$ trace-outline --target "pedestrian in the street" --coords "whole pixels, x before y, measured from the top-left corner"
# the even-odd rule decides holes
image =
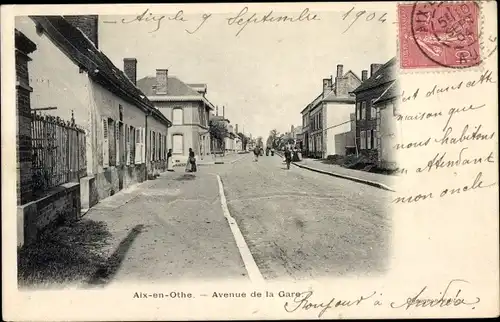
[[[257,146],[255,147],[253,152],[254,152],[255,159],[253,160],[256,162],[258,162],[258,159],[260,152],[259,146],[258,148]]]
[[[172,149],[169,149],[167,155],[167,171],[173,172],[174,171],[173,167],[172,156]]]
[[[297,162],[300,161],[299,155],[297,147],[294,147],[293,152],[292,160],[293,162]]]
[[[287,167],[288,171],[290,168],[290,164],[292,160],[292,154],[291,150],[287,147],[286,146],[284,154],[285,158],[285,160]]]
[[[195,154],[192,148],[189,148],[189,156],[187,162],[186,168],[186,172],[197,172],[197,168]]]

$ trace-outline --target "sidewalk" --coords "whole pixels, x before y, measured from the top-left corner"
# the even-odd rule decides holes
[[[322,160],[305,158],[299,162],[292,162],[295,166],[313,171],[361,183],[373,186],[379,188],[391,191],[395,191],[399,184],[400,177],[393,175],[387,175],[345,168],[338,165],[328,164],[323,163]]]
[[[18,275],[20,288],[63,288],[68,286],[82,288],[105,286],[112,283],[133,282],[152,283],[166,281],[230,279],[248,282],[247,272],[230,227],[222,209],[217,176],[210,173],[187,174],[183,172],[164,172],[158,178],[129,187],[103,200],[87,211],[80,220],[53,227],[45,231],[38,242],[31,245],[18,254]]]
[[[218,189],[217,177],[207,173],[199,173],[195,175],[177,172],[163,174],[155,180],[108,198],[110,200],[91,208],[84,218],[86,220],[105,223],[111,236],[106,246],[101,250],[108,260],[90,279],[87,284],[96,286],[119,282],[156,282],[160,281],[199,278],[203,279],[224,278],[246,279],[246,272],[233,236],[222,211]]]

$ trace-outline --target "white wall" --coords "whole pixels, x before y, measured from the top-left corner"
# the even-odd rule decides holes
[[[71,120],[71,110],[74,111],[75,122],[83,127],[87,127],[89,118],[88,102],[89,98],[88,89],[89,80],[86,73],[79,73],[79,68],[62,52],[52,42],[48,37],[43,34],[39,35],[36,31],[35,24],[29,17],[16,17],[15,22],[15,27],[23,33],[32,41],[36,44],[37,48],[30,56],[33,60],[29,62],[30,84],[34,90],[31,96],[31,108],[37,108],[55,106],[58,110],[44,111],[42,113],[58,116],[65,120]]]
[[[167,143],[169,148],[173,148],[175,153],[175,148],[173,144],[173,135],[182,135],[183,141],[183,152],[180,154],[173,153],[173,161],[182,163],[186,162],[189,152],[189,148],[192,148],[198,156],[200,149],[200,141],[199,134],[207,131],[194,124],[199,124],[198,103],[188,102],[154,102],[155,106],[170,120],[173,121],[173,109],[176,107],[182,107],[183,113],[183,125],[179,125],[173,124],[170,129],[169,127]],[[205,145],[205,151],[207,151],[207,147]],[[208,152],[210,149],[208,145]]]
[[[326,156],[330,155],[339,154],[345,154],[345,147],[342,147],[339,152],[339,148],[335,143],[335,136],[339,134],[351,131],[350,114],[355,112],[355,104],[336,103],[330,102],[332,103],[327,103],[326,110],[326,122],[325,127],[328,128],[326,138]]]
[[[101,122],[102,117],[107,117],[116,121],[119,120],[119,105],[123,106],[123,123],[137,128],[141,127],[145,128],[145,113],[139,108],[132,104],[127,102],[113,94],[97,83],[91,82],[91,99],[93,114],[93,122],[94,133],[93,137],[94,143],[97,148],[94,150],[97,154],[93,161],[94,173],[98,173],[103,171],[102,156],[102,136],[103,138]]]
[[[401,122],[398,122],[394,114],[394,102],[387,102],[380,105],[380,125],[378,131],[379,140],[380,144],[379,156],[382,163],[396,164],[397,160],[397,156],[393,148],[393,146],[401,142],[399,142],[401,130]]]
[[[78,68],[71,59],[66,56],[45,34],[37,34],[36,26],[32,19],[20,16],[15,18],[15,28],[23,33],[36,44],[37,48],[30,56],[33,60],[29,62],[30,85],[33,89],[31,96],[31,108],[58,107],[54,110],[41,111],[40,113],[61,117],[63,120],[70,121],[73,110],[75,122],[85,130],[87,138],[86,142],[87,172],[92,175],[92,165],[94,156],[92,142],[89,138],[92,132],[90,94],[90,81],[86,72],[80,73]]]

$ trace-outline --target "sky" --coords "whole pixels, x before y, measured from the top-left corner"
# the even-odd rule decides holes
[[[237,16],[239,9],[232,13],[214,14],[192,35],[185,30],[194,31],[203,20],[201,14],[182,16],[187,21],[168,20],[176,15],[170,13],[161,18],[162,12],[148,11],[141,21],[137,21],[136,16],[99,16],[99,47],[119,68],[123,69],[123,57],[138,59],[137,77],[154,76],[156,68],[168,68],[170,76],[176,76],[186,83],[206,83],[208,87],[207,97],[214,105],[225,106],[225,116],[247,134],[251,133],[253,137],[262,136],[265,140],[272,128],[282,132],[289,131],[290,127],[302,124],[301,110],[322,91],[322,79],[336,74],[336,64],[344,64],[344,72],[351,70],[360,77],[362,69],[369,69],[370,63],[384,63],[396,54],[395,36],[390,33],[393,17],[387,12],[387,22],[378,21],[383,12],[377,12],[374,18],[367,22],[367,13],[359,19],[345,32],[351,22],[355,19],[355,10],[343,21],[342,16],[347,12],[313,12],[319,20],[310,21],[249,24],[236,36],[241,26],[229,25],[227,18]],[[274,12],[273,16],[287,15],[298,17],[300,12]],[[260,16],[267,14],[267,10],[256,14]]]

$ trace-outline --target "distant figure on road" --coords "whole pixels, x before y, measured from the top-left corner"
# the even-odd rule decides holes
[[[255,159],[253,160],[256,162],[258,162],[258,158],[260,153],[260,151],[259,147],[255,147],[253,152],[254,152]]]
[[[300,161],[299,152],[296,146],[295,148],[294,146],[292,160],[293,162],[297,162]]]
[[[290,164],[292,160],[292,154],[291,150],[287,147],[284,152],[285,160],[287,167],[288,171],[290,168]]]
[[[195,155],[193,150],[191,149],[193,148],[189,148],[189,156],[187,162],[186,168],[186,172],[197,172],[197,168]]]
[[[173,172],[174,171],[173,167],[172,156],[172,149],[169,149],[167,155],[167,171]]]

